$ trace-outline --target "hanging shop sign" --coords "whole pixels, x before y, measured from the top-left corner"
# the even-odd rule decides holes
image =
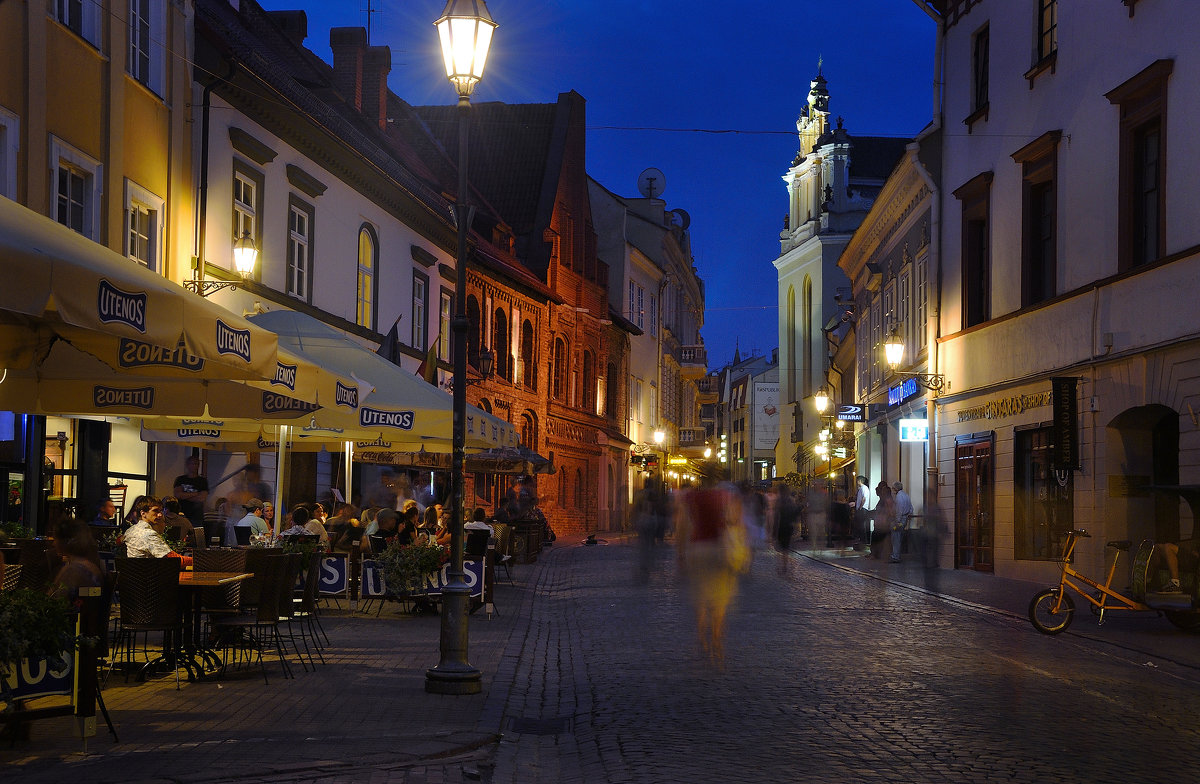
[[[1077,410],[1076,379],[1072,377],[1053,377],[1051,381],[1052,387],[1053,423],[1052,427],[1053,441],[1052,466],[1060,470],[1079,470],[1081,466],[1079,461],[1077,431]]]
[[[868,415],[868,404],[846,404],[838,406],[835,417],[839,420],[849,422],[866,422]]]

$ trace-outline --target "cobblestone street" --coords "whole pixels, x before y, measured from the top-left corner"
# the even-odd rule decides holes
[[[265,686],[257,670],[236,673],[218,684],[186,684],[177,692],[171,679],[126,687],[116,675],[105,693],[123,742],[114,745],[101,723],[85,757],[66,719],[36,723],[30,740],[0,750],[6,781],[127,781],[497,782],[664,782],[1183,781],[1195,779],[1200,707],[1200,661],[1195,640],[1152,617],[1111,622],[1098,629],[1085,613],[1067,635],[1044,637],[1005,605],[1024,605],[1035,587],[986,575],[945,573],[943,598],[901,584],[913,576],[860,557],[827,563],[794,553],[788,578],[778,576],[776,554],[760,551],[729,615],[724,669],[712,665],[697,649],[692,617],[670,547],[660,547],[649,583],[634,581],[635,547],[620,541],[592,547],[561,541],[535,564],[516,567],[516,585],[498,588],[498,618],[471,618],[471,661],[485,673],[483,695],[447,698],[423,693],[424,668],[436,662],[437,617],[400,615],[389,605],[380,616],[333,612],[326,620],[335,643],[317,672]]]

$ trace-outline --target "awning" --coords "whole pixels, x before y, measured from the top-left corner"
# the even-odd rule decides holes
[[[0,389],[0,408],[31,413],[76,414],[166,414],[201,417],[207,403],[217,404],[222,414],[271,416],[282,407],[279,397],[315,402],[325,376],[318,366],[278,349],[276,335],[75,232],[8,199],[0,198],[0,268],[5,274],[0,290],[0,366],[6,371]],[[240,381],[259,387],[250,390]]]
[[[451,443],[453,426],[452,398],[448,394],[386,360],[332,327],[304,314],[286,310],[276,310],[249,317],[255,325],[276,332],[279,344],[301,358],[326,370],[336,379],[336,391],[333,400],[317,395],[322,408],[297,419],[293,425],[337,430],[351,435],[353,440],[374,440],[412,444],[415,450],[422,444]],[[465,427],[467,447],[478,449],[519,445],[519,435],[513,425],[473,406],[468,406]]]

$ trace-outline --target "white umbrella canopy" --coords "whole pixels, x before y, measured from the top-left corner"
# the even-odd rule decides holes
[[[294,311],[277,310],[250,316],[252,322],[277,334],[279,345],[308,362],[321,367],[337,379],[337,390],[332,401],[318,394],[317,403],[323,407],[293,424],[336,429],[346,433],[358,433],[385,442],[411,444],[414,451],[424,444],[428,450],[434,450],[436,444],[450,445],[452,441],[453,417],[451,397],[350,339],[337,330],[311,317]],[[467,447],[477,449],[519,445],[519,435],[513,425],[472,406],[468,406],[465,426]],[[372,389],[366,397],[353,392],[354,387]]]
[[[5,274],[0,291],[0,368],[35,370],[56,338],[66,339],[77,348],[99,357],[116,370],[138,376],[173,375],[183,378],[244,379],[277,386],[287,394],[315,401],[320,383],[320,370],[294,357],[278,355],[276,335],[103,246],[8,199],[0,198],[0,269]]]

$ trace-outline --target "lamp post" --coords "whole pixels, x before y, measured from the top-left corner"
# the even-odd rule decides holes
[[[666,454],[662,447],[665,440],[665,432],[660,426],[653,431],[653,439],[660,454],[659,477],[664,489],[666,486]]]
[[[201,278],[203,263],[195,278],[183,281],[183,285],[189,290],[206,297],[217,291],[228,288],[233,289],[252,276],[257,259],[258,251],[248,230],[244,232],[234,243],[232,253],[235,268],[242,280],[228,281],[210,280]]]
[[[453,362],[453,426],[451,475],[451,555],[448,584],[443,590],[440,622],[440,663],[426,672],[425,691],[443,694],[474,694],[481,692],[481,672],[467,662],[469,594],[463,571],[464,519],[463,514],[467,368],[466,343],[469,324],[466,313],[466,271],[468,234],[474,210],[468,206],[467,150],[469,141],[470,95],[482,75],[495,25],[483,0],[449,0],[440,18],[435,22],[439,35],[447,76],[457,92],[459,121],[458,186],[454,214],[457,227],[457,275],[454,316],[451,322]]]

